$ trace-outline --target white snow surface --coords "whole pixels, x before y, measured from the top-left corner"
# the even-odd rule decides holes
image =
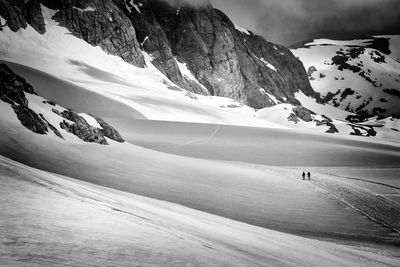
[[[235,24],[235,29],[247,35],[250,35],[250,32],[246,29],[240,26],[236,25]]]
[[[262,57],[261,56],[260,61],[262,61],[266,66],[267,64],[267,67],[276,72],[277,72],[277,69],[274,67],[276,66],[274,66],[268,62]]]
[[[400,264],[400,260],[390,256],[380,255],[378,251],[363,251],[352,247],[303,238],[257,227],[187,208],[171,203],[147,198],[87,183],[31,168],[0,156],[0,237],[4,244],[0,248],[0,264],[9,265],[30,264],[58,266],[72,265],[77,266],[91,265],[104,266],[108,265],[129,266],[133,264],[143,266],[157,265],[168,266],[186,265],[223,266],[300,266],[352,266],[362,264],[380,266],[394,266]]]
[[[85,113],[79,113],[78,115],[84,118],[88,124],[96,128],[98,128],[102,129],[101,125],[99,124],[95,118],[90,115],[89,115]]]

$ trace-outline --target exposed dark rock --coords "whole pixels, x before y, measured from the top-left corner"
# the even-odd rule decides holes
[[[352,123],[357,123],[364,122],[366,119],[367,118],[358,114],[354,114],[356,115],[350,115],[346,117],[346,120]]]
[[[92,115],[100,125],[103,128],[99,130],[103,135],[115,141],[122,143],[126,142],[125,141],[122,137],[117,130],[107,123],[102,119],[98,117],[96,117]]]
[[[25,106],[12,104],[13,105],[11,105],[13,109],[21,123],[23,125],[30,130],[36,133],[41,134],[45,134],[48,132],[47,123],[42,120],[39,115],[29,108],[29,107]]]
[[[53,108],[52,111],[54,113],[58,115],[59,116],[61,116],[61,114],[59,110]]]
[[[398,97],[400,97],[400,91],[395,89],[384,89],[383,91],[388,94],[391,95]]]
[[[317,71],[316,67],[314,66],[310,66],[308,69],[307,73],[308,77],[310,77],[314,74],[313,73]]]
[[[287,119],[289,121],[291,121],[295,123],[296,124],[301,121],[300,120],[294,113],[291,113]]]
[[[46,32],[45,24],[40,5],[40,1],[38,0],[30,0],[26,2],[26,4],[24,10],[26,21],[38,32],[42,34]]]
[[[111,0],[70,0],[66,1],[58,0],[40,0],[43,4],[50,8],[59,10],[52,19],[56,20],[62,26],[66,27],[75,36],[84,40],[94,46],[99,46],[104,50],[111,54],[119,56],[127,62],[137,66],[143,67],[145,63],[137,41],[134,27],[123,11]]]
[[[4,18],[7,22],[7,24],[6,24],[11,30],[15,32],[19,30],[21,28],[26,28],[27,24],[24,16],[21,10],[23,10],[25,5],[25,1],[23,0],[0,0],[0,16]]]
[[[347,96],[353,95],[355,94],[355,90],[354,92],[351,88],[347,88],[341,93],[340,97],[340,101],[342,101],[347,98]]]
[[[354,135],[368,137],[372,137],[376,136],[377,132],[375,131],[373,127],[369,126],[365,126],[357,125],[351,124],[353,125],[349,125],[352,127],[353,131],[350,135]]]
[[[57,104],[53,101],[50,101],[46,100],[41,102],[45,103],[43,104],[48,104],[52,106],[55,106]]]
[[[311,113],[312,114],[314,113],[303,107],[297,107],[292,109],[294,113],[296,116],[304,121],[308,122],[312,121]]]
[[[331,121],[327,120],[325,121],[324,121],[326,125],[330,127],[326,132],[327,133],[339,133],[338,129],[336,127]]]
[[[49,127],[58,137],[63,138],[62,134],[57,129],[57,128],[50,124],[42,114],[37,114],[36,112],[29,108],[29,103],[24,93],[35,94],[33,87],[27,83],[24,79],[16,75],[6,64],[0,64],[0,99],[5,102],[10,104],[16,114],[22,125],[34,132],[40,134],[47,134]],[[124,142],[123,138],[120,135],[115,129],[100,118],[96,118],[96,119],[102,127],[102,129],[95,128],[87,123],[85,119],[74,112],[69,110],[61,112],[54,108],[51,110],[56,114],[66,119],[60,123],[61,128],[74,134],[86,142],[93,142],[106,145],[108,144],[104,136],[119,142]],[[55,103],[50,101],[43,101],[46,103],[55,106]]]
[[[137,12],[132,6],[129,11],[123,2],[119,5],[124,10],[134,26],[136,31],[138,41],[146,52],[150,54],[154,57],[153,64],[173,82],[181,87],[196,93],[203,94],[208,94],[208,91],[203,89],[203,87],[197,83],[185,77],[181,72],[179,68],[175,57],[172,52],[169,42],[163,29],[156,18],[151,8],[151,4],[145,4],[141,6],[141,13]]]
[[[69,110],[66,110],[61,113],[62,117],[70,121],[70,122],[65,120],[60,123],[60,127],[65,130],[75,135],[81,139],[86,142],[91,142],[100,144],[104,145],[108,145],[108,144],[104,136],[99,129],[92,126],[87,123],[85,119],[74,112]]]
[[[375,107],[372,112],[372,116],[377,116],[378,114],[378,116],[385,113],[386,111],[387,110],[379,107]]]
[[[28,107],[28,101],[25,95],[25,91],[27,93],[34,94],[34,88],[29,84],[22,78],[16,75],[8,66],[4,64],[0,64],[0,99],[5,102],[10,104],[16,114],[22,125],[34,132],[40,134],[46,134],[48,131],[46,122],[41,119],[40,116]]]
[[[389,38],[373,38],[373,42],[365,47],[375,49],[377,50],[384,54],[388,55],[391,54]]]

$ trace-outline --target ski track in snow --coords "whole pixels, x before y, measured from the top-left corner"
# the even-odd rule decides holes
[[[315,178],[311,181],[314,185],[326,191],[333,196],[350,207],[358,211],[374,221],[383,225],[400,234],[400,205],[393,201],[388,199],[381,195],[375,194],[365,189],[343,182],[333,181],[331,177],[323,176]],[[377,184],[379,183],[369,181],[355,178],[349,178],[353,180],[360,180]],[[380,184],[398,189],[399,188],[384,184]]]
[[[372,181],[365,179],[357,178],[353,177],[349,177],[333,174],[329,174],[329,175],[350,180],[361,181],[363,182],[370,183],[387,187],[395,189],[400,190],[400,187],[397,187],[389,184],[378,182]]]
[[[394,254],[342,245],[298,237],[245,224],[183,207],[183,206],[130,194],[56,175],[29,167],[0,156],[0,193],[1,205],[0,214],[0,236],[4,246],[0,246],[0,264],[11,266],[42,265],[53,266],[214,266],[320,266],[354,266],[358,264],[369,266],[396,266],[400,260]],[[14,227],[8,227],[9,222],[13,222]],[[10,201],[10,195],[17,196]]]
[[[188,141],[183,144],[178,145],[177,147],[182,147],[199,142],[201,142],[201,141],[213,138],[218,132],[220,128],[220,125],[216,125],[216,129],[208,136],[196,139],[189,141]]]

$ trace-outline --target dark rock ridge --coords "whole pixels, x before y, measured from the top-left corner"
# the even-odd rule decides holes
[[[274,95],[279,101],[300,105],[293,95],[300,90],[307,95],[314,95],[302,63],[285,47],[268,42],[261,37],[250,32],[247,34],[239,31],[225,14],[209,5],[194,7],[186,5],[172,6],[161,0],[47,0],[0,0],[0,15],[6,19],[10,28],[15,31],[29,24],[42,33],[44,24],[39,3],[57,11],[53,18],[76,36],[95,46],[99,45],[104,50],[111,54],[119,56],[131,64],[141,67],[145,64],[141,48],[154,57],[153,64],[173,82],[183,88],[195,93],[228,97],[232,98],[257,109],[273,105],[273,101],[267,94]],[[191,79],[180,70],[177,60],[186,66],[200,83]]]
[[[33,132],[44,135],[48,133],[50,128],[58,137],[63,138],[62,134],[58,130],[58,129],[49,123],[42,114],[38,114],[29,107],[29,102],[24,93],[35,94],[34,88],[21,77],[17,75],[5,64],[0,64],[0,99],[5,102],[10,104],[22,125]],[[66,119],[59,124],[61,128],[69,132],[74,134],[86,142],[92,142],[105,145],[108,144],[105,137],[123,143],[124,140],[117,130],[116,130],[102,119],[98,117],[95,118],[102,128],[97,128],[88,124],[85,119],[74,112],[69,110],[61,112],[54,108],[51,110],[62,118]],[[49,105],[50,107],[54,107],[55,103],[51,101],[45,101],[42,103]]]

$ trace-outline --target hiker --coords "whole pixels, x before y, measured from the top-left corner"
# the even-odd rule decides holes
[[[307,173],[308,179],[309,181],[310,179],[311,173],[309,172]]]
[[[303,170],[302,177],[304,181],[305,179],[305,172]]]

